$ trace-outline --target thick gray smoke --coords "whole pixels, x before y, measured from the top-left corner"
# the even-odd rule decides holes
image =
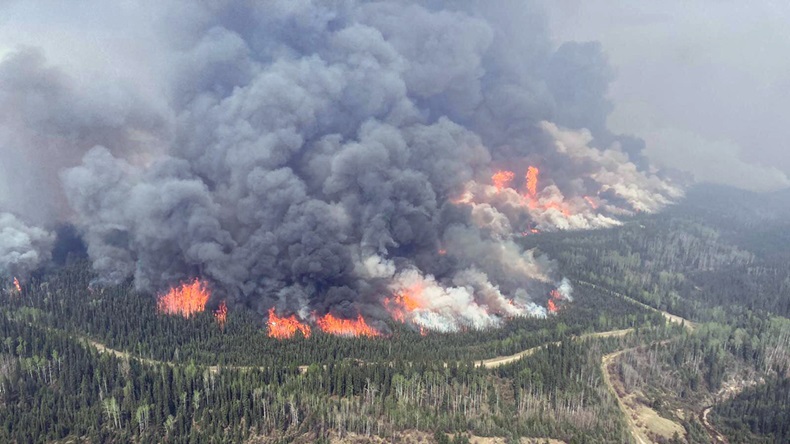
[[[633,211],[655,211],[681,194],[657,175],[643,173],[631,139],[608,133],[604,122],[611,107],[604,96],[612,74],[599,45],[568,43],[556,49],[549,44],[543,14],[528,2],[427,2],[391,1],[377,2],[284,0],[261,2],[172,2],[156,7],[154,60],[168,60],[157,78],[167,105],[148,101],[132,87],[115,86],[116,95],[70,89],[66,75],[48,67],[36,52],[25,51],[5,59],[0,74],[26,87],[0,88],[0,107],[26,104],[19,118],[1,122],[4,150],[42,166],[34,171],[51,179],[58,170],[63,185],[46,182],[49,214],[72,220],[83,233],[95,269],[103,281],[115,282],[132,277],[139,290],[160,291],[195,275],[209,279],[217,294],[265,310],[274,305],[281,312],[385,316],[384,297],[416,293],[422,308],[406,318],[417,325],[444,331],[496,325],[500,316],[546,313],[538,304],[558,280],[548,261],[520,248],[513,238],[525,229],[591,228],[616,224],[616,216]],[[509,204],[492,202],[491,173],[512,166],[541,165],[540,203],[517,202],[523,170],[509,191]],[[595,210],[582,201],[595,195]]]

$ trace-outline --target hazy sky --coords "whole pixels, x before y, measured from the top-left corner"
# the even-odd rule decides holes
[[[555,40],[596,40],[602,42],[618,75],[609,93],[616,107],[608,123],[614,129],[639,135],[647,141],[649,154],[654,163],[691,170],[699,180],[729,183],[745,188],[766,189],[790,185],[787,176],[790,171],[790,123],[787,110],[790,96],[790,1],[717,1],[545,0]]]

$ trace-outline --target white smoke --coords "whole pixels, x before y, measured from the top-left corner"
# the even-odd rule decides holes
[[[530,301],[523,302],[504,296],[498,287],[492,284],[484,273],[473,269],[462,270],[455,275],[450,286],[440,285],[432,275],[423,275],[419,270],[408,269],[396,274],[389,287],[394,296],[407,297],[408,301],[402,315],[406,321],[425,329],[446,332],[456,332],[465,328],[482,329],[500,326],[505,317],[530,316],[545,316],[545,310]],[[394,310],[398,310],[397,302],[390,302],[395,306]],[[523,291],[516,294],[522,297]]]
[[[570,282],[567,278],[563,278],[559,285],[557,287],[557,291],[560,295],[563,300],[568,301],[574,301],[572,296],[573,292],[573,288]]]
[[[598,187],[583,186],[576,181],[571,181],[567,184],[565,192],[549,177],[542,176],[535,195],[528,195],[527,190],[518,190],[511,185],[503,186],[472,180],[466,184],[463,194],[454,201],[458,204],[471,206],[471,218],[477,227],[486,231],[499,238],[506,239],[518,233],[527,234],[534,230],[572,230],[605,228],[620,225],[619,217],[632,215],[637,212],[656,212],[683,196],[682,189],[653,173],[641,171],[619,147],[616,142],[611,148],[601,150],[591,146],[593,138],[590,132],[585,130],[578,131],[563,129],[552,123],[543,121],[539,125],[556,149],[556,154],[564,157],[565,164],[571,169],[581,168],[588,172],[579,177],[593,183]]]
[[[43,263],[49,260],[52,246],[55,235],[40,228],[27,225],[11,213],[0,213],[0,272],[8,277],[25,277],[33,270]]]
[[[594,166],[589,177],[599,184],[601,193],[612,191],[617,196],[626,200],[634,211],[655,212],[672,203],[683,196],[683,190],[654,174],[641,171],[629,159],[628,155],[620,150],[616,144],[608,149],[601,150],[589,146],[594,137],[588,130],[562,130],[554,123],[544,121],[540,123],[541,128],[554,138],[554,144],[558,152],[567,156],[572,163],[581,164],[588,163]]]

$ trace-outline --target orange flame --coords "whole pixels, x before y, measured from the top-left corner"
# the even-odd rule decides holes
[[[224,329],[225,324],[227,319],[227,314],[228,310],[225,301],[222,301],[217,309],[214,313],[214,316],[221,329],[225,330]]]
[[[547,305],[549,312],[554,313],[558,312],[559,309],[558,302],[562,300],[563,298],[560,292],[556,289],[550,291],[550,298],[548,301]]]
[[[206,304],[211,296],[206,284],[202,281],[196,278],[191,284],[185,283],[177,287],[172,288],[169,292],[159,297],[158,304],[158,310],[163,313],[168,314],[179,314],[188,318],[193,314],[204,311]]]
[[[307,325],[300,322],[293,313],[290,317],[278,317],[275,313],[274,306],[268,310],[268,320],[269,336],[278,339],[287,339],[293,337],[298,330],[305,338],[309,338],[311,334],[311,328]]]
[[[500,191],[509,185],[510,182],[514,179],[515,175],[512,171],[500,170],[495,173],[492,177],[492,181],[497,190]]]
[[[537,196],[537,191],[539,176],[540,172],[538,168],[533,166],[529,166],[527,171],[526,178],[527,192],[529,197],[534,198]]]
[[[527,198],[530,208],[534,209],[539,208],[545,211],[553,209],[558,211],[566,217],[573,215],[571,211],[565,203],[552,201],[546,202],[538,202],[537,197],[537,193],[540,171],[537,167],[529,166],[526,174]]]
[[[337,318],[331,314],[327,314],[322,317],[319,317],[316,322],[319,328],[326,333],[344,336],[364,336],[373,337],[382,335],[378,331],[369,326],[365,321],[361,315],[358,315],[356,320],[346,319],[341,319]]]
[[[554,212],[559,213],[566,218],[571,218],[576,212],[573,206],[565,202],[565,198],[557,187],[539,188],[541,170],[536,166],[528,166],[525,175],[525,185],[523,190],[519,190],[522,199],[516,205],[526,207],[532,212],[549,213]],[[512,184],[515,175],[512,171],[498,170],[491,177],[492,183],[497,193],[503,191],[515,191]],[[482,203],[478,200],[481,196],[484,200],[489,197],[486,193],[491,193],[490,188],[485,188],[482,196],[476,195],[479,191],[472,183],[472,188],[468,188],[459,196],[449,200],[454,204],[475,204]],[[592,198],[584,197],[593,210],[598,209],[598,200]],[[514,204],[512,196],[507,195],[507,204]],[[527,231],[521,234],[528,235]],[[556,189],[550,193],[550,189]]]
[[[421,307],[420,301],[413,296],[413,292],[404,291],[390,298],[384,298],[384,306],[395,320],[402,323],[405,323],[407,313],[415,310]]]
[[[443,248],[439,248],[441,249],[438,249],[438,254],[442,256],[446,255],[447,254],[447,250]]]
[[[17,293],[21,293],[22,290],[20,282],[18,279],[19,278],[14,277],[13,280],[13,284]]]

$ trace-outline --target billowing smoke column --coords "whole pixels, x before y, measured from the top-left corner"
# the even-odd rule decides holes
[[[611,107],[604,97],[611,74],[598,44],[566,43],[555,49],[548,40],[543,15],[529,2],[418,2],[291,1],[258,2],[168,2],[163,6],[148,5],[155,20],[137,24],[157,36],[150,60],[165,61],[154,77],[157,101],[133,83],[114,87],[115,96],[70,88],[68,77],[29,53],[11,55],[0,66],[6,78],[23,68],[31,72],[17,81],[40,76],[27,97],[0,95],[0,107],[21,99],[34,115],[33,94],[54,96],[68,119],[41,105],[40,116],[1,122],[14,150],[47,164],[46,171],[59,171],[62,185],[52,185],[49,216],[69,220],[81,229],[93,266],[104,283],[133,278],[138,289],[157,293],[198,278],[208,281],[217,299],[246,303],[276,324],[285,338],[298,330],[309,337],[309,324],[343,334],[357,328],[371,336],[387,329],[381,320],[391,318],[428,330],[448,331],[496,326],[509,316],[545,316],[542,303],[557,286],[570,298],[570,289],[555,276],[550,261],[520,247],[515,238],[533,230],[597,228],[618,224],[617,217],[639,211],[656,211],[682,194],[655,172],[645,172],[636,139],[609,133],[603,124]],[[49,164],[32,147],[41,133],[57,155]]]

